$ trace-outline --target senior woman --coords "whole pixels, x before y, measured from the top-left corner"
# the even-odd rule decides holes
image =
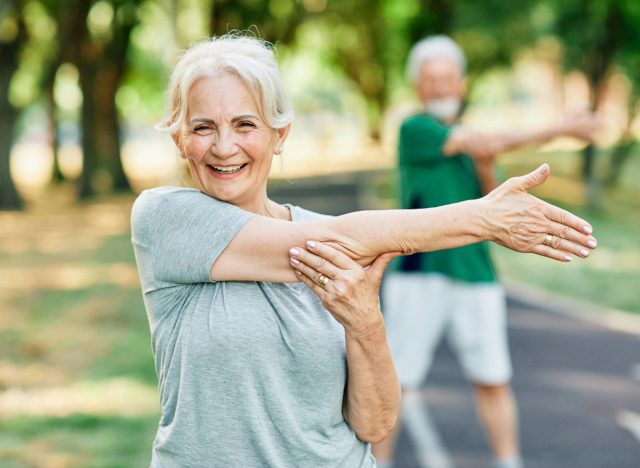
[[[527,176],[511,179],[482,199],[431,209],[356,212],[336,217],[322,216],[291,205],[280,205],[268,199],[266,187],[273,156],[281,154],[293,117],[270,45],[256,38],[234,35],[212,38],[185,51],[172,73],[168,116],[161,128],[171,133],[198,189],[161,187],[143,192],[133,205],[132,236],[150,327],[161,402],[161,416],[152,452],[152,466],[275,467],[375,467],[369,443],[381,440],[395,424],[401,392],[388,349],[378,298],[381,274],[392,255],[451,248],[488,239],[512,249],[565,261],[596,245],[587,222],[525,193],[546,179],[550,170],[544,165]]]

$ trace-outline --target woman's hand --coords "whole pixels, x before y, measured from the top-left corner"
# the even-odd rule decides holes
[[[356,335],[365,334],[370,330],[374,330],[382,324],[382,316],[380,311],[378,295],[383,273],[389,262],[398,253],[389,253],[381,255],[375,259],[369,268],[365,269],[345,254],[326,244],[320,242],[308,241],[305,249],[296,247],[290,250],[290,264],[294,268],[298,278],[317,294],[326,308],[330,311],[337,321],[342,324],[346,332]],[[323,275],[327,278],[323,286]]]
[[[591,235],[592,229],[587,222],[569,212],[554,206],[528,194],[527,191],[546,182],[550,172],[548,164],[544,164],[528,175],[511,178],[481,199],[486,206],[482,216],[488,233],[487,239],[516,251],[533,253],[565,262],[572,261],[571,254],[587,258],[591,249],[596,247],[598,241]]]

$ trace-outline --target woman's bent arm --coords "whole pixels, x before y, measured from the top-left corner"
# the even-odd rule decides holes
[[[348,374],[343,403],[343,410],[345,418],[358,437],[363,441],[376,443],[383,439],[394,427],[400,407],[400,386],[387,342],[383,318],[379,305],[378,295],[384,271],[394,254],[381,255],[366,270],[343,253],[325,244],[316,242],[308,245],[306,249],[296,249],[297,253],[291,257],[291,265],[305,284],[316,293],[325,307],[344,328]],[[321,260],[325,261],[329,280],[323,287],[313,281],[320,274],[314,267]]]
[[[595,248],[595,239],[587,234],[592,230],[585,221],[565,211],[529,195],[526,191],[544,182],[548,176],[548,166],[544,166],[525,176],[510,179],[484,198],[435,208],[410,210],[363,211],[310,222],[296,223],[259,216],[254,217],[240,231],[211,268],[211,277],[215,280],[294,282],[298,280],[289,265],[287,253],[291,247],[302,246],[309,240],[322,241],[345,253],[362,265],[367,265],[383,252],[399,252],[407,254],[453,248],[484,240],[490,240],[517,251],[534,253],[563,261],[570,261],[570,254],[586,257],[589,253],[585,248]],[[548,233],[554,237],[551,246],[543,244]]]

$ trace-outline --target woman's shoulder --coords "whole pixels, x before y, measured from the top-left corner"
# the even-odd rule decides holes
[[[133,203],[133,211],[146,211],[159,209],[161,205],[166,208],[173,206],[179,206],[199,201],[209,203],[224,203],[205,194],[199,190],[193,188],[169,186],[161,186],[142,191]]]
[[[306,221],[310,221],[318,219],[329,218],[331,216],[314,212],[298,206],[287,203],[285,205],[290,211],[292,217],[292,221],[297,222]]]
[[[148,224],[154,220],[166,219],[179,213],[192,212],[197,211],[196,207],[206,204],[214,203],[222,203],[195,189],[184,187],[161,186],[145,190],[140,193],[133,204],[131,214],[131,222],[133,230],[137,226]]]
[[[157,202],[163,199],[189,198],[198,197],[205,197],[207,196],[197,189],[185,187],[165,186],[161,186],[143,190],[139,195],[134,203],[148,203]]]

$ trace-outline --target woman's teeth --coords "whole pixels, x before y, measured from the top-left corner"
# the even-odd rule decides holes
[[[246,164],[241,164],[243,165],[231,166],[217,166],[211,165],[209,166],[218,172],[228,174],[237,172],[243,168]]]

